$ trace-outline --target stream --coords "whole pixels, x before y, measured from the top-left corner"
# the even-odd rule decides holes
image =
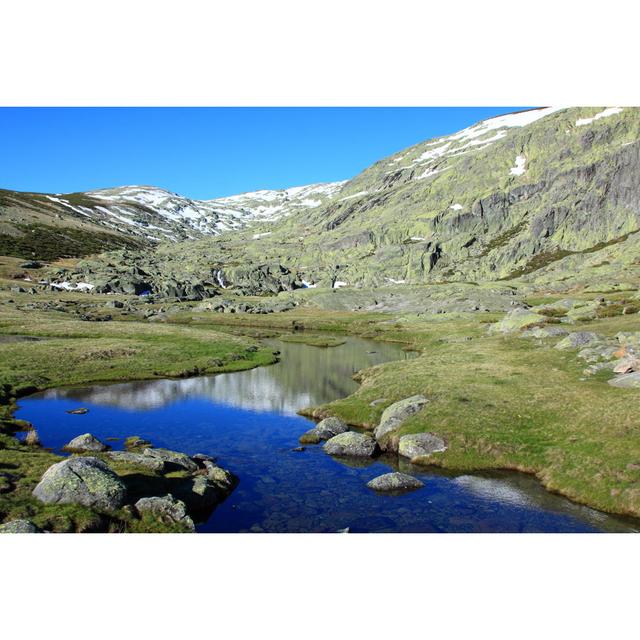
[[[640,530],[640,522],[604,514],[547,492],[534,477],[518,473],[455,474],[411,465],[394,456],[352,462],[330,458],[318,444],[295,452],[299,436],[314,425],[312,421],[296,414],[299,409],[322,404],[352,394],[358,386],[351,376],[360,369],[380,363],[412,357],[397,345],[350,337],[339,347],[326,348],[269,340],[269,344],[281,351],[281,360],[273,365],[240,372],[184,379],[167,379],[55,389],[20,399],[17,417],[35,423],[43,445],[57,451],[75,436],[89,432],[112,445],[121,450],[123,438],[136,434],[158,446],[193,454],[204,453],[215,457],[219,465],[233,472],[241,480],[231,496],[214,510],[208,520],[197,524],[198,532],[333,532],[348,528],[350,532],[619,532]],[[368,489],[365,484],[377,475],[398,469],[421,478],[425,487],[402,495],[380,495]],[[65,411],[83,406],[90,410],[86,415],[69,415]]]

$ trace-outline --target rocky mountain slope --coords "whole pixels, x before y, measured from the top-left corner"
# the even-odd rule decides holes
[[[603,284],[639,279],[640,250],[636,239],[640,224],[640,110],[636,108],[543,108],[488,119],[457,133],[421,143],[374,164],[346,184],[321,185],[282,192],[260,192],[204,203],[197,204],[159,190],[118,189],[95,192],[82,196],[106,204],[117,213],[127,206],[153,209],[165,220],[188,220],[190,241],[159,244],[153,251],[119,250],[80,264],[70,277],[97,284],[98,290],[116,290],[126,281],[129,290],[207,297],[228,288],[253,295],[302,288],[377,288],[452,282],[484,282],[517,279],[519,283],[571,286],[577,283]]]
[[[177,241],[198,238],[244,228],[256,221],[273,221],[301,211],[321,206],[339,192],[343,183],[316,184],[280,190],[264,190],[205,201],[193,200],[160,188],[143,186],[130,186],[70,194],[47,194],[25,193],[0,190],[0,254],[46,258],[62,256],[79,256],[119,247],[140,247],[163,241]]]

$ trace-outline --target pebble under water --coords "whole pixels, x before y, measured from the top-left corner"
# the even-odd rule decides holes
[[[121,438],[110,442],[114,449],[122,448],[122,439],[135,434],[151,441],[154,445],[194,454],[199,452],[215,456],[219,464],[239,477],[237,489],[196,529],[201,532],[332,532],[348,528],[350,532],[615,532],[640,530],[639,522],[601,513],[547,492],[533,477],[518,473],[450,474],[413,466],[394,456],[355,462],[334,459],[324,453],[320,444],[296,451],[299,436],[313,425],[312,421],[295,414],[297,410],[347,396],[358,388],[351,375],[360,369],[383,362],[411,357],[396,345],[349,337],[342,347],[323,348],[284,342],[273,343],[282,353],[279,363],[243,372],[176,380],[169,379],[50,390],[20,400],[17,417],[34,422],[44,446],[57,450],[74,437],[88,431],[100,439]],[[380,495],[365,487],[366,483],[379,474],[399,469],[422,479],[425,487],[402,495]],[[86,415],[69,415],[65,411],[83,406],[90,410]]]

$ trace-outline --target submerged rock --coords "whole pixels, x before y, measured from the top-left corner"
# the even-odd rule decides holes
[[[398,450],[399,454],[410,459],[422,456],[426,456],[433,453],[445,451],[447,447],[443,439],[431,433],[406,434],[400,438]]]
[[[329,439],[323,446],[324,451],[330,455],[352,457],[371,457],[375,454],[377,447],[376,441],[369,435],[349,431],[335,436]]]
[[[30,521],[25,519],[16,519],[18,520],[13,520],[4,524],[0,525],[0,533],[40,533],[43,531]]]
[[[67,414],[76,415],[83,415],[89,412],[89,409],[83,407],[75,409],[66,411]]]
[[[90,433],[88,433],[78,436],[73,439],[63,447],[64,450],[72,452],[102,452],[107,450],[110,448]]]
[[[380,422],[374,431],[374,436],[382,450],[397,450],[398,440],[394,435],[408,418],[421,410],[429,401],[424,395],[415,395],[399,401],[386,408],[381,417]]]
[[[198,465],[187,455],[183,453],[161,448],[145,448],[142,455],[163,461],[167,465],[173,465],[191,472],[195,472],[198,469]]]
[[[194,531],[195,527],[192,519],[187,513],[185,502],[176,499],[170,494],[163,497],[154,496],[142,498],[136,502],[135,507],[141,517],[147,515],[157,518],[161,522],[165,524],[179,524],[184,525],[187,530]]]
[[[33,491],[33,495],[42,502],[48,504],[79,504],[107,511],[112,511],[119,508],[124,504],[126,495],[126,488],[121,480],[103,461],[93,457],[71,457],[51,466],[44,474],[40,482]]]
[[[377,477],[366,484],[368,488],[378,491],[407,491],[422,488],[425,484],[418,479],[406,474],[397,472],[390,472]]]

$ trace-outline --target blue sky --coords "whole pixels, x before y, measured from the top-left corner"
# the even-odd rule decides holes
[[[525,107],[381,108],[0,108],[0,188],[19,190],[62,193],[133,184],[144,184],[162,187],[192,198],[205,199],[260,189],[274,189],[350,178],[377,160],[418,142],[440,135],[454,132],[482,119],[520,109]]]

